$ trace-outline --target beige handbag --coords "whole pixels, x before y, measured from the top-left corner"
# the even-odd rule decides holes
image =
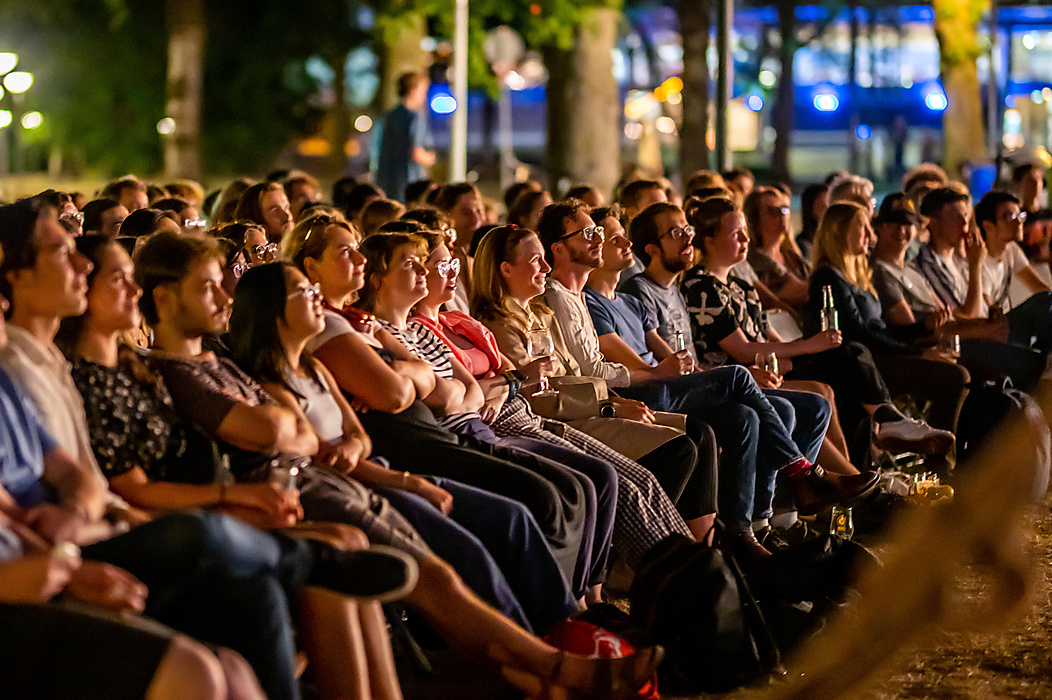
[[[536,390],[536,384],[523,388],[522,393],[528,400],[535,413],[545,418],[567,421],[599,416],[601,404],[609,399],[606,380],[596,377],[567,375],[549,378],[550,387],[558,393],[546,395],[532,395]]]

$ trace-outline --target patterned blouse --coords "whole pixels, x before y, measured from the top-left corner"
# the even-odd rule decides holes
[[[169,468],[186,450],[187,438],[182,421],[176,412],[170,395],[159,375],[155,376],[155,385],[151,387],[136,377],[132,369],[133,358],[122,352],[117,366],[112,368],[81,359],[75,360],[71,367],[73,379],[84,400],[92,447],[103,473],[109,478],[120,476],[138,465],[152,480],[170,480]],[[145,369],[154,369],[145,358],[139,358]]]
[[[686,273],[681,286],[690,313],[691,329],[697,354],[704,366],[716,366],[735,362],[722,349],[718,343],[740,328],[749,341],[766,341],[766,323],[758,294],[750,284],[731,274],[725,283],[711,274],[701,265]]]

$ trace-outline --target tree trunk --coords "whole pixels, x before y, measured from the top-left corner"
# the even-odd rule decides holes
[[[978,163],[987,159],[980,89],[976,60],[981,51],[978,38],[978,29],[982,14],[989,7],[989,0],[933,0],[935,15],[935,30],[939,42],[942,81],[947,100],[947,106],[943,114],[943,166],[952,177],[960,177],[963,164]]]
[[[711,8],[709,0],[680,0],[678,7],[678,16],[683,48],[683,65],[682,118],[680,130],[680,172],[684,182],[696,170],[709,168],[710,153],[707,138],[709,126],[710,86],[710,76],[707,57],[711,27]]]
[[[577,27],[574,47],[568,50],[549,47],[543,52],[550,79],[547,86],[548,134],[547,163],[553,191],[565,189],[559,185],[588,183],[608,194],[613,190],[620,176],[621,99],[613,71],[612,53],[615,48],[620,14],[616,9],[602,8],[588,11],[581,25]]]
[[[422,50],[421,43],[427,35],[426,19],[423,14],[415,12],[408,14],[399,20],[398,30],[385,33],[383,40],[383,50],[380,54],[382,66],[380,88],[378,92],[381,110],[386,111],[397,105],[399,101],[397,94],[397,80],[402,74],[415,71],[426,72],[429,64],[429,55]]]
[[[168,30],[168,58],[166,96],[166,115],[175,121],[175,130],[164,138],[164,170],[166,176],[199,179],[201,175],[200,142],[204,55],[206,33],[203,0],[167,0],[166,7]]]
[[[776,93],[776,100],[772,112],[772,120],[776,133],[774,149],[772,156],[772,172],[776,181],[791,184],[791,176],[789,166],[789,151],[791,143],[791,133],[794,123],[794,94],[793,61],[796,49],[795,18],[795,2],[791,0],[778,0],[776,4],[781,42],[779,53],[781,68]]]
[[[346,146],[351,134],[351,121],[346,96],[346,56],[339,57],[333,56],[327,61],[334,74],[333,81],[333,101],[331,119],[330,153],[327,164],[328,173],[335,178],[340,178],[347,165],[347,159]]]

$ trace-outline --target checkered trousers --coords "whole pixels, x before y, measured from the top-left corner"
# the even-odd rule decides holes
[[[529,437],[542,440],[598,458],[612,465],[618,475],[618,494],[613,536],[613,549],[633,569],[646,551],[670,534],[677,533],[692,537],[690,530],[653,474],[634,461],[581,431],[563,423],[566,432],[561,436],[544,428],[545,420],[537,416],[522,396],[515,396],[506,403],[491,426],[495,434],[501,437]]]

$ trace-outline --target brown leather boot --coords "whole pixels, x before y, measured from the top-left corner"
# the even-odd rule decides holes
[[[880,476],[876,473],[863,473],[855,475],[842,475],[829,473],[818,465],[813,465],[810,469],[789,475],[789,480],[798,512],[802,515],[811,515],[819,512],[829,506],[853,500],[869,494],[876,488]]]
[[[754,531],[750,528],[746,531],[738,532],[726,531],[722,538],[723,547],[733,555],[743,564],[751,565],[773,555],[756,538]]]

